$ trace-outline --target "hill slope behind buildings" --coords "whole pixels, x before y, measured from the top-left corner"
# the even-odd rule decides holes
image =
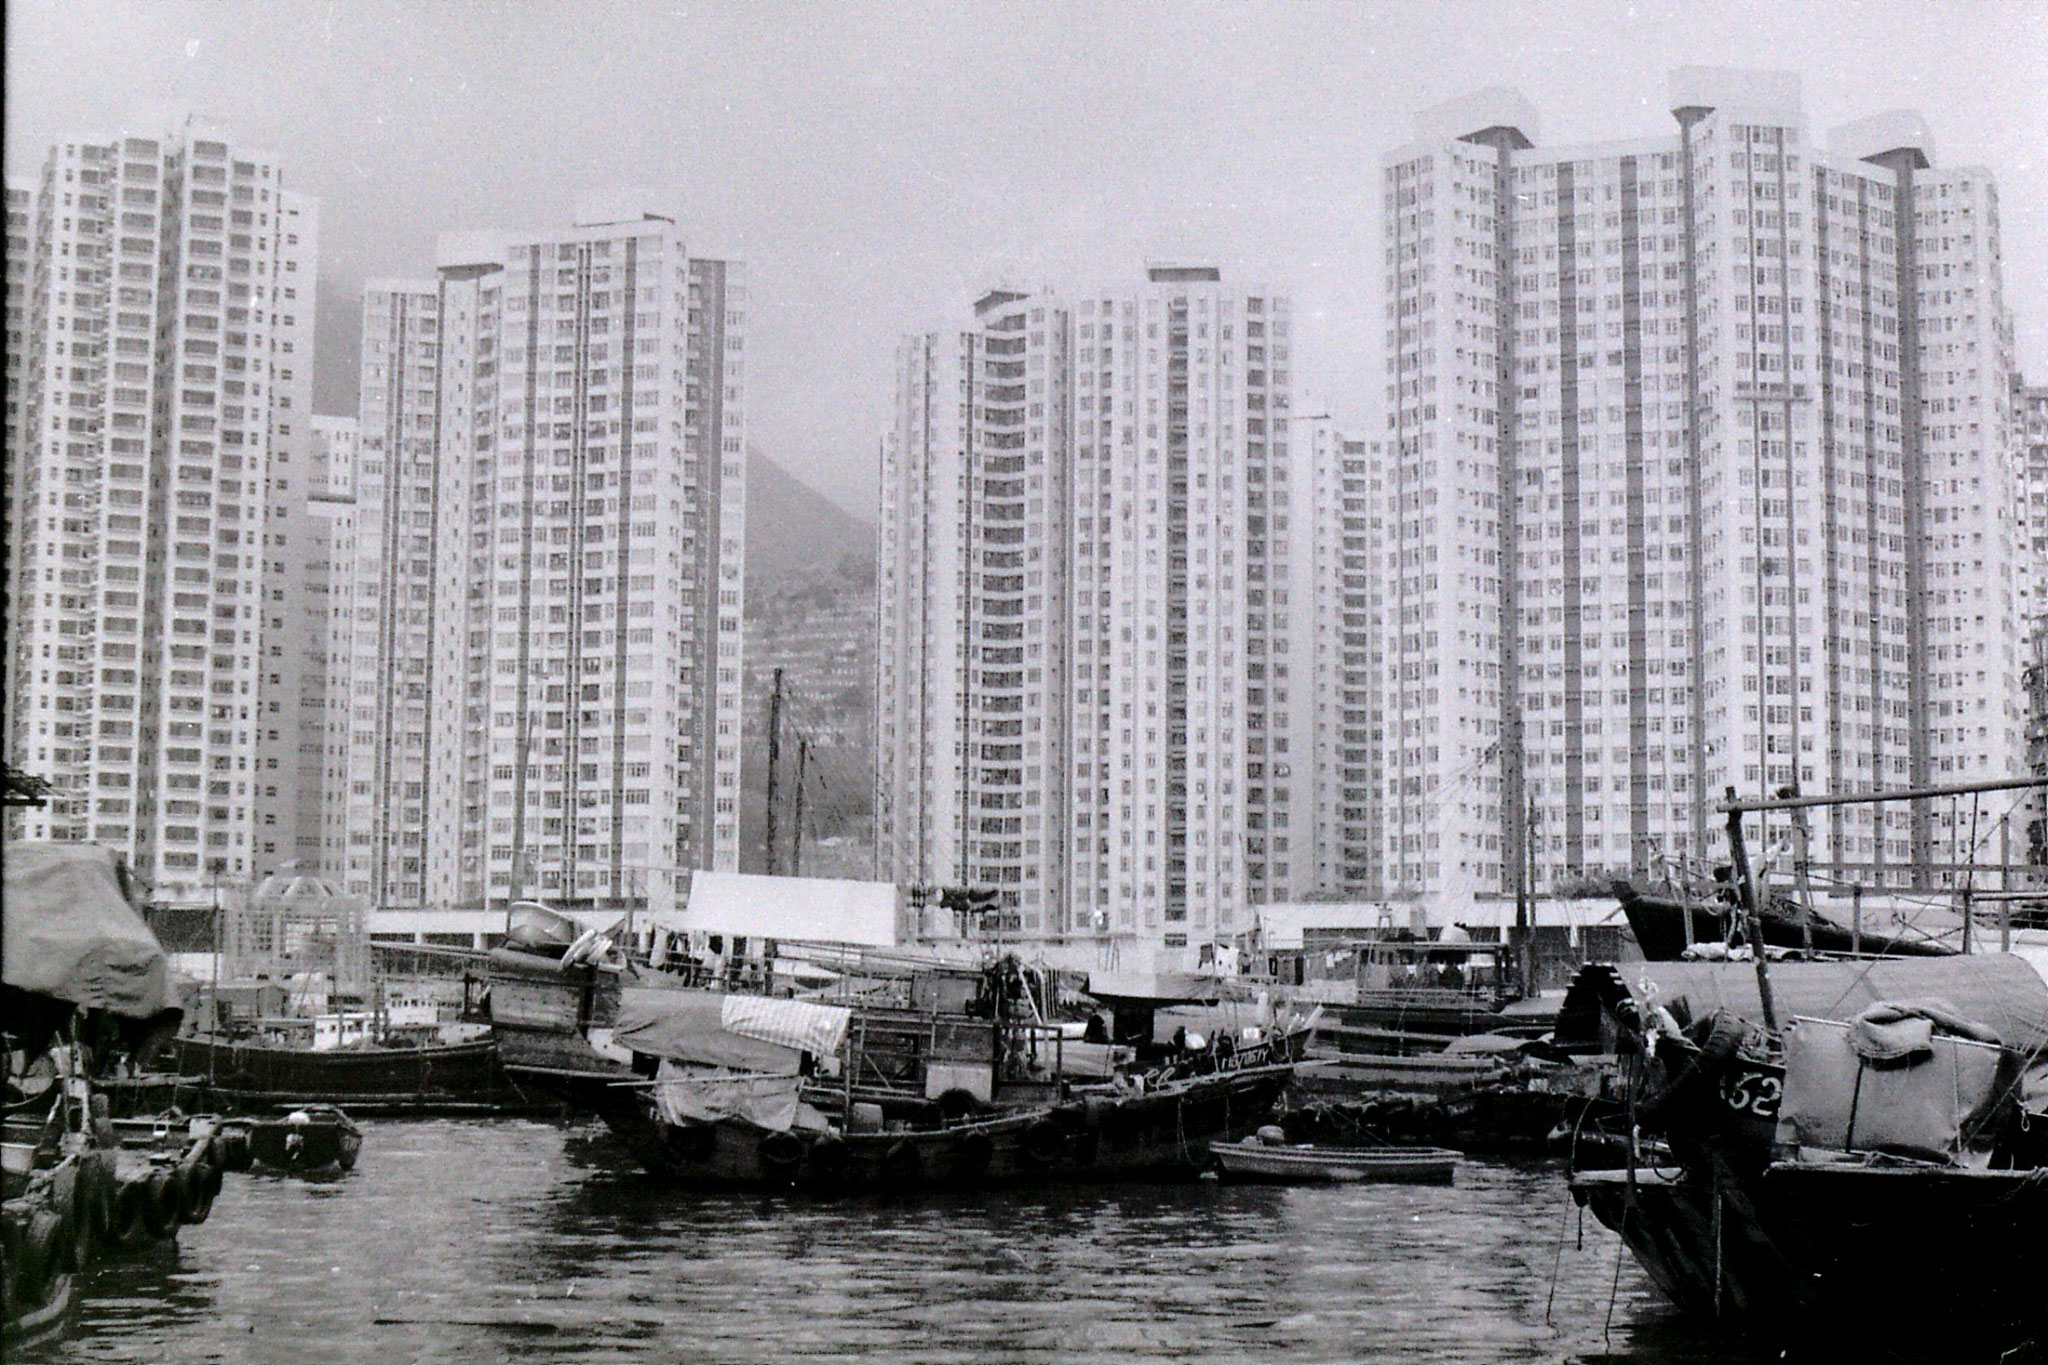
[[[766,818],[768,710],[774,668],[783,668],[785,698],[778,783],[778,870],[794,872],[798,740],[811,743],[805,772],[801,867],[804,875],[865,877],[871,874],[875,620],[874,528],[809,487],[759,451],[751,451],[747,511],[747,597],[741,867],[752,872],[767,871]]]

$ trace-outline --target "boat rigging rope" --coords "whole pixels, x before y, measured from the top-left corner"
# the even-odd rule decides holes
[[[1562,1253],[1572,1205],[1566,1203],[1561,1210],[1565,1221],[1561,1222],[1554,1252],[1552,1272],[1547,1296],[1544,1322],[1547,1327],[1555,1327],[1552,1313],[1561,1266]]]

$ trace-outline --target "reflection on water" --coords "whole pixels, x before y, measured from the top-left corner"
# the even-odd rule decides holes
[[[663,1190],[638,1177],[604,1139],[533,1122],[373,1122],[357,1170],[325,1185],[262,1175],[232,1177],[209,1221],[158,1258],[102,1270],[84,1285],[66,1333],[21,1355],[63,1361],[357,1361],[872,1360],[937,1362],[995,1360],[1599,1361],[1611,1365],[1728,1365],[1745,1358],[1672,1317],[1604,1229],[1579,1222],[1554,1164],[1467,1162],[1454,1188],[1371,1185],[1308,1190],[1191,1182],[821,1203],[798,1198],[708,1197]]]

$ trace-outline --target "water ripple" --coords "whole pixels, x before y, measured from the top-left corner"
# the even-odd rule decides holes
[[[1702,1341],[1662,1305],[1606,1232],[1588,1223],[1583,1244],[1557,1168],[1549,1163],[1466,1163],[1455,1187],[1362,1186],[1304,1189],[1185,1184],[1062,1187],[1033,1191],[816,1202],[800,1198],[684,1195],[639,1178],[604,1137],[536,1122],[372,1123],[358,1170],[326,1184],[265,1176],[231,1177],[207,1225],[186,1230],[176,1250],[99,1271],[83,1284],[66,1331],[16,1354],[56,1362],[267,1362],[702,1361],[1102,1362],[1209,1361],[1597,1362],[1603,1365],[1731,1365],[1746,1358],[1724,1342]]]

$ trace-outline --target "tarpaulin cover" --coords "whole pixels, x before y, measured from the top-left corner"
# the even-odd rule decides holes
[[[846,1038],[851,1011],[844,1007],[788,999],[726,994],[721,1009],[721,1025],[729,1033],[822,1056],[836,1055]]]
[[[1994,1045],[1948,1036],[1930,1037],[1918,1060],[1873,1064],[1859,1051],[1853,1025],[1801,1017],[1787,1035],[1782,1112],[1802,1145],[1841,1150],[1889,1152],[1936,1160],[1955,1160],[1983,1140],[1985,1120],[1999,1095],[2000,1049]]]
[[[821,1115],[799,1099],[800,1081],[795,1077],[747,1075],[693,1074],[664,1063],[652,1092],[661,1118],[674,1125],[702,1124],[735,1118],[767,1131],[786,1132],[794,1128],[822,1131],[827,1127]]]
[[[1872,1006],[1886,1001],[1939,1000],[1957,1016],[1984,1026],[2005,1045],[2030,1058],[2048,1052],[2048,983],[2024,960],[2008,954],[1977,954],[1942,958],[1773,963],[1767,967],[1778,1022],[1784,1027],[1796,1016],[1848,1022]],[[1599,1015],[1623,1005],[1659,1004],[1696,1021],[1722,1009],[1756,1024],[1764,1022],[1754,964],[1747,962],[1641,962],[1583,967],[1573,982],[1560,1009],[1555,1036],[1560,1045],[1581,1048],[1599,1042]]]
[[[722,1026],[723,1003],[730,997],[721,992],[685,990],[632,990],[624,991],[612,1043],[648,1056],[698,1065],[724,1067],[738,1071],[793,1076],[799,1071],[800,1052],[796,1049],[730,1032]]]
[[[174,1005],[169,986],[167,958],[159,942],[125,894],[113,851],[95,845],[11,842],[6,845],[4,880],[4,981],[7,986],[134,1018],[149,1018]]]

